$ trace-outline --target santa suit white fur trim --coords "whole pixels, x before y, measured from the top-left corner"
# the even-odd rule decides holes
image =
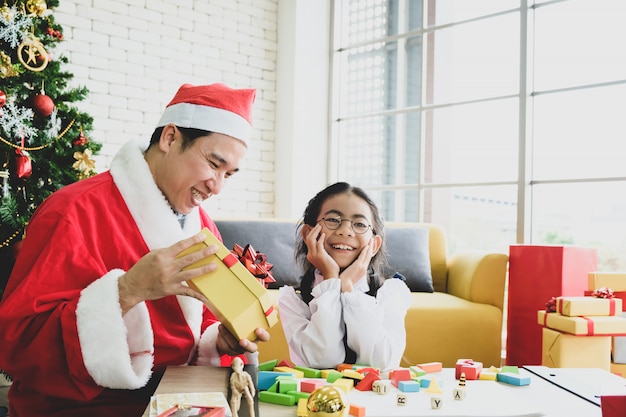
[[[138,304],[123,316],[119,303],[118,278],[125,272],[121,270],[114,269],[82,290],[76,309],[78,335],[85,366],[96,383],[104,387],[116,389],[136,389],[145,386],[152,374],[154,337],[150,323],[149,314],[145,303]]]

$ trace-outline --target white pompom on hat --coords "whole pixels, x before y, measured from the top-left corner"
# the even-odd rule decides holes
[[[189,84],[182,85],[165,109],[157,125],[158,128],[172,123],[179,127],[198,129],[228,135],[247,143],[250,138],[252,130],[251,112],[256,93],[256,89],[233,89],[220,83],[210,85],[196,86]]]

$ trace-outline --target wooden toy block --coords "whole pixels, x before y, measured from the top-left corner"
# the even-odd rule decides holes
[[[296,369],[284,366],[278,366],[274,368],[275,373],[276,372],[281,372],[294,374],[296,378],[304,378],[304,374],[302,371],[296,370]]]
[[[378,380],[373,382],[372,387],[372,391],[373,391],[380,395],[386,395],[389,390],[389,385],[385,382],[381,380]]]
[[[195,245],[180,253],[178,257],[201,250],[207,246],[214,245],[218,247],[217,253],[201,260],[185,268],[193,268],[213,262],[218,268],[214,271],[187,281],[188,285],[206,296],[208,301],[207,306],[211,311],[228,329],[238,339],[256,340],[255,329],[260,328],[268,330],[278,322],[278,314],[266,289],[246,268],[231,251],[224,246],[208,229],[204,228],[201,232],[205,237],[204,241]]]
[[[489,367],[488,371],[490,372],[497,373],[501,371],[501,368],[498,368],[492,365],[492,366]],[[515,368],[517,368],[516,365]]]
[[[402,392],[419,392],[420,388],[420,384],[415,381],[411,380],[409,381],[399,381],[398,384],[398,389]]]
[[[443,404],[443,402],[442,398],[438,397],[431,397],[430,402],[432,410],[433,409],[438,409],[442,408]]]
[[[316,389],[321,387],[325,385],[326,383],[327,382],[323,379],[311,379],[307,380],[302,380],[300,383],[300,389],[302,392],[306,392],[311,393]]]
[[[321,372],[319,369],[309,368],[311,367],[297,366],[292,367],[297,370],[302,372],[305,378],[320,378],[321,376]]]
[[[259,391],[258,394],[259,401],[281,405],[291,406],[296,404],[296,398],[293,396],[288,394],[278,393],[266,391]]]
[[[355,369],[358,372],[364,375],[372,372],[378,374],[376,375],[380,375],[380,371],[378,368],[368,367],[359,367]]]
[[[257,376],[257,386],[259,390],[266,390],[270,387],[275,383],[277,377],[285,375],[286,374],[281,372],[267,371],[258,371]]]
[[[346,369],[342,371],[341,370],[342,377],[352,379],[356,382],[357,382],[363,379],[364,375],[364,374],[358,372],[358,371],[350,369]]]
[[[309,411],[307,406],[308,400],[303,398],[298,399],[297,407],[297,411],[296,413],[297,417],[308,417],[309,415]]]
[[[426,373],[424,370],[417,366],[410,366],[409,369],[414,376],[413,377],[413,378],[418,377],[420,377],[426,374]]]
[[[464,400],[465,398],[465,389],[457,388],[456,387],[453,391],[453,396],[454,400]]]
[[[269,361],[263,362],[258,365],[258,371],[272,371],[277,365],[278,361],[275,359]]]
[[[354,365],[353,364],[349,364],[344,363],[337,365],[336,370],[340,372],[341,372],[346,369],[353,369]]]
[[[521,386],[530,385],[530,377],[512,373],[504,372],[500,372],[497,376],[497,381],[511,385]]]
[[[397,396],[396,402],[398,406],[406,406],[407,402],[407,398],[406,394],[402,393],[398,393]]]
[[[411,380],[411,377],[409,369],[405,368],[394,369],[390,374],[390,380],[393,386],[394,385],[397,389],[398,385],[398,381],[406,381]]]
[[[459,378],[459,384],[458,384],[460,388],[465,388],[466,386],[466,377],[465,373],[462,372]]]
[[[517,366],[508,366],[506,365],[501,368],[500,372],[504,372],[511,373],[519,374],[519,367]]]
[[[435,378],[429,377],[421,377],[416,381],[420,383],[420,387],[423,388],[429,388],[433,380],[435,380]],[[443,385],[443,381],[442,380],[440,381],[436,381],[437,385],[441,386]]]
[[[483,370],[480,374],[479,376],[479,380],[487,380],[496,381],[498,372],[494,372],[488,371]]]
[[[475,380],[479,378],[479,375],[482,370],[482,362],[476,362],[471,359],[460,359],[456,361],[455,370],[455,378],[459,379],[460,374],[464,372],[468,380]]]
[[[296,398],[297,403],[300,399],[308,399],[310,395],[310,393],[308,393],[300,391],[289,391],[285,394],[292,395]]]
[[[349,409],[349,415],[357,417],[362,417],[366,416],[366,408],[363,406],[356,405],[354,404],[350,404]]]
[[[339,388],[343,390],[343,392],[347,393],[354,388],[354,380],[350,379],[340,378],[333,382],[332,385],[336,386]]]
[[[279,367],[283,367],[294,368],[295,370],[295,364],[288,359],[283,359],[275,366]]]
[[[430,363],[426,363],[418,364],[417,366],[427,373],[439,372],[443,370],[443,366],[441,362],[428,362]]]
[[[329,383],[333,383],[337,380],[342,378],[342,374],[341,373],[337,371],[332,371],[334,372],[329,372],[326,377],[326,381]]]
[[[443,391],[440,386],[437,380],[433,378],[428,386],[425,391],[426,393],[435,394],[439,394],[443,393]]]
[[[366,374],[362,380],[358,382],[355,388],[361,391],[368,391],[372,390],[372,386],[375,381],[380,380],[380,379],[379,375],[373,372],[371,372]]]
[[[321,372],[321,378],[327,378],[329,373],[337,373],[341,374],[335,369],[323,369],[319,372]]]
[[[292,378],[293,379],[277,379],[277,392],[282,393],[287,393],[290,391],[296,391],[298,387],[297,380]]]
[[[461,373],[465,374],[467,380],[478,380],[479,376],[482,371],[482,362],[472,362],[470,363],[461,364],[460,369]]]

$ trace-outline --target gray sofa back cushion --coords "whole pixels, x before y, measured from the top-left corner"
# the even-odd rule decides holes
[[[296,223],[291,221],[257,220],[214,220],[221,234],[225,246],[232,250],[235,243],[243,247],[249,243],[258,252],[265,254],[268,262],[273,264],[272,274],[276,282],[269,285],[269,288],[278,288],[284,285],[298,287],[302,271],[295,264]],[[429,251],[429,238],[428,229],[422,228],[392,228],[385,229],[389,269],[385,272],[386,277],[390,277],[397,271],[406,278],[406,283],[413,292],[433,292],[433,287]]]

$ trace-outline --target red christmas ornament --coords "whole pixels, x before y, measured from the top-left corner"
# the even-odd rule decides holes
[[[26,179],[30,177],[32,173],[32,162],[28,152],[22,149],[16,149],[16,166],[17,174],[18,178]]]
[[[78,137],[73,141],[74,146],[81,146],[87,144],[89,140],[83,133],[82,130],[81,130]]]
[[[39,115],[43,117],[47,117],[51,115],[54,109],[54,103],[50,97],[44,94],[37,94],[33,99],[33,108],[35,112]]]
[[[0,107],[3,107],[6,103],[6,93],[5,95],[4,91],[0,90]]]

